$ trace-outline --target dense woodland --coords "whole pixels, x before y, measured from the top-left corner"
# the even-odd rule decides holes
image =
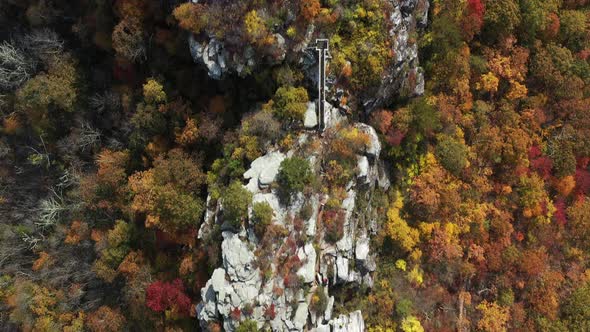
[[[286,151],[293,142],[293,132],[301,130],[307,100],[314,100],[313,84],[305,79],[295,48],[306,38],[307,27],[313,23],[316,35],[329,38],[333,51],[329,70],[335,86],[347,92],[340,100],[349,117],[368,122],[378,130],[393,186],[379,200],[381,234],[371,244],[380,254],[373,290],[345,286],[337,292],[337,311],[360,307],[370,331],[589,331],[590,321],[590,2],[583,0],[432,0],[427,29],[411,33],[426,75],[425,96],[411,98],[403,91],[383,108],[367,113],[361,101],[375,91],[395,55],[389,52],[388,17],[392,3],[387,0],[204,0],[196,4],[170,0],[1,0],[0,9],[0,327],[4,331],[196,331],[200,327],[194,316],[201,289],[220,260],[220,230],[196,240],[207,204],[223,199],[226,219],[238,226],[253,221],[256,234],[264,241],[283,241],[283,231],[271,225],[268,205],[254,205],[252,221],[246,221],[251,198],[240,182],[251,161],[262,155],[270,144]],[[291,158],[282,163],[278,183],[287,203],[291,193],[311,186],[330,193],[333,206],[339,205],[354,165],[350,159],[367,138],[353,129],[344,129],[335,136],[321,180],[309,172],[301,158]],[[218,37],[229,50],[252,46],[259,64],[247,72],[214,80],[190,57],[188,35]],[[336,209],[325,217],[328,241],[342,234]],[[285,36],[288,50],[284,58],[277,51],[276,31]],[[257,330],[246,322],[239,330]],[[235,314],[249,316],[247,307]],[[288,287],[299,287],[295,279]]]

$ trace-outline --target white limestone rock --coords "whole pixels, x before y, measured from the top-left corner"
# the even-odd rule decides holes
[[[345,282],[348,281],[349,275],[349,262],[348,258],[346,258],[340,255],[338,255],[335,262],[336,268],[336,274],[337,280]]]
[[[223,265],[231,281],[246,281],[251,280],[256,277],[259,273],[258,269],[253,267],[254,255],[245,243],[241,241],[237,234],[229,234],[222,242],[222,246]]]
[[[247,189],[256,194],[261,189],[267,188],[271,184],[274,182],[279,170],[281,162],[285,159],[285,155],[279,151],[274,151],[258,158],[251,163],[249,170],[243,174],[244,179],[250,180],[247,186]]]
[[[339,109],[333,106],[333,105],[326,101],[325,104],[324,108],[325,116],[324,114],[325,128],[327,128],[325,129],[334,127],[338,124],[345,120],[347,118],[343,115],[342,115]]]
[[[330,322],[333,332],[365,332],[365,327],[364,322],[361,311],[358,310],[353,312],[348,315],[341,315]]]
[[[362,283],[362,284],[369,288],[373,288],[374,284],[374,281],[371,275],[370,274],[366,274],[363,276]]]
[[[352,189],[348,191],[347,196],[342,203],[342,207],[345,211],[344,232],[342,239],[336,242],[337,249],[347,255],[352,255],[353,243],[354,230],[355,226],[353,221],[351,217],[354,209],[356,196],[356,191]]]
[[[311,197],[310,202],[312,208],[312,212],[310,217],[306,222],[306,235],[312,237],[316,235],[317,221],[317,219],[319,211],[320,202],[319,201],[319,194],[316,194]]]
[[[314,129],[318,124],[318,120],[316,106],[316,102],[308,102],[307,107],[304,118],[304,127],[307,129]]]
[[[307,322],[308,310],[308,304],[305,302],[300,302],[298,306],[294,316],[293,321],[294,328],[298,331],[303,331],[303,329]]]
[[[331,319],[333,311],[334,303],[335,299],[334,296],[330,296],[328,300],[328,301],[325,312],[324,313],[324,319],[325,321],[329,321]]]
[[[326,324],[319,324],[318,326],[310,330],[310,331],[315,332],[330,332],[330,325]]]
[[[366,124],[358,123],[354,125],[360,130],[365,133],[369,136],[369,143],[367,148],[365,152],[368,156],[378,160],[381,150],[381,144],[378,136],[374,128]]]
[[[367,157],[365,156],[358,156],[357,159],[358,177],[361,179],[369,180],[369,162]]]
[[[226,280],[226,274],[224,269],[222,268],[217,268],[213,273],[210,280],[212,289],[217,293],[219,298],[224,298],[225,296],[225,289],[228,285],[227,281]]]
[[[285,38],[280,34],[276,33],[274,34],[276,42],[277,43],[274,43],[272,47],[273,47],[275,51],[274,53],[277,53],[281,55],[277,56],[275,62],[281,62],[285,59],[287,51]]]
[[[367,257],[369,253],[369,241],[368,237],[364,236],[359,238],[358,238],[356,242],[355,252],[355,256],[357,260],[365,260]]]
[[[316,257],[316,252],[314,247],[312,243],[308,243],[303,247],[299,248],[297,254],[300,260],[304,262],[300,269],[297,271],[297,275],[302,278],[305,283],[313,283],[315,275]]]
[[[197,316],[202,323],[216,318],[219,314],[217,306],[217,295],[211,284],[212,284],[210,279],[205,286],[201,290],[201,297],[202,301],[197,308]]]

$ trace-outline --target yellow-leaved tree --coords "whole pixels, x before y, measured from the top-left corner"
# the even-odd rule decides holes
[[[401,193],[397,192],[396,194],[396,198],[392,205],[389,209],[387,213],[388,220],[385,228],[388,236],[398,244],[406,253],[410,253],[414,250],[419,251],[419,249],[414,249],[419,242],[419,233],[418,229],[413,228],[401,217],[401,211],[404,205]]]

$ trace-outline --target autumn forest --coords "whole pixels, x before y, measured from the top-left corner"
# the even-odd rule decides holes
[[[119,0],[0,0],[0,331],[78,332],[153,331],[412,331],[590,331],[590,0]],[[326,89],[326,130],[318,130],[318,53],[314,43],[319,37],[329,41]]]

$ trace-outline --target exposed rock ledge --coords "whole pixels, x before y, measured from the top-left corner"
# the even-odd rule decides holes
[[[356,199],[366,199],[379,187],[387,187],[389,183],[384,173],[379,158],[381,147],[374,129],[366,124],[356,123],[352,124],[370,136],[370,142],[364,154],[358,155],[357,176],[347,187],[347,196],[340,206],[345,215],[344,236],[333,245],[315,234],[321,231],[320,214],[323,197],[320,193],[309,194],[306,199],[311,211],[309,218],[304,221],[303,230],[298,232],[292,222],[292,217],[299,214],[303,206],[304,196],[300,195],[288,207],[281,205],[277,193],[271,185],[277,175],[281,161],[305,146],[323,146],[325,138],[308,132],[301,132],[293,149],[284,154],[273,150],[252,162],[251,167],[243,176],[248,181],[246,188],[253,192],[253,202],[267,201],[274,211],[274,223],[285,226],[290,234],[305,234],[302,239],[290,244],[295,246],[289,256],[297,256],[299,263],[296,274],[303,286],[294,288],[287,287],[285,278],[280,276],[278,271],[284,268],[280,260],[273,260],[270,273],[264,274],[259,267],[260,262],[254,253],[261,249],[259,241],[251,230],[245,229],[238,233],[223,232],[222,250],[223,266],[215,270],[211,278],[201,292],[201,301],[196,311],[201,325],[204,329],[212,322],[222,323],[225,331],[232,331],[246,318],[256,321],[259,328],[266,328],[276,331],[364,331],[364,324],[361,312],[357,311],[332,318],[334,298],[330,293],[331,285],[346,283],[364,284],[371,288],[373,282],[372,275],[376,268],[375,254],[371,252],[370,239],[375,230],[371,228],[371,213],[365,205],[362,211],[357,211]],[[311,303],[313,292],[322,288],[327,296],[327,306],[323,312],[314,312]],[[208,212],[208,218],[203,224],[200,232],[207,232],[214,223],[221,224],[224,220],[218,220],[216,213]],[[320,151],[308,152],[308,159],[314,170],[319,170]],[[288,237],[270,250],[277,255],[287,246]],[[248,314],[236,319],[235,310],[243,310],[250,307]],[[341,117],[331,122],[331,127],[346,119]]]

